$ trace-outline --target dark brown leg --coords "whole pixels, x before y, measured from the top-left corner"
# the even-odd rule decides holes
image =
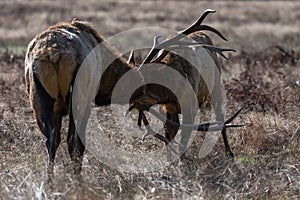
[[[70,103],[69,120],[69,127],[67,141],[68,145],[68,149],[70,157],[74,164],[74,170],[75,174],[79,174],[81,172],[82,168],[82,160],[85,149],[84,143],[83,143],[82,139],[84,140],[84,138],[82,138],[79,136],[77,130],[75,126],[74,119],[72,111],[72,103]],[[84,130],[85,132],[85,128],[84,126]],[[84,137],[84,136],[85,135],[81,136]],[[86,122],[81,122],[84,123]]]
[[[178,131],[178,127],[175,127],[173,126],[169,123],[165,123],[164,126],[165,134],[165,138],[169,140],[170,141],[172,141],[175,137]],[[169,120],[178,124],[179,124],[179,118],[177,112],[176,114],[167,112],[167,119],[169,119]]]
[[[60,143],[60,134],[62,115],[53,113],[53,108],[55,100],[46,92],[42,86],[37,78],[33,75],[34,81],[34,86],[31,90],[31,94],[30,94],[34,112],[37,120],[37,123],[42,133],[47,138],[46,145],[48,156],[48,161],[49,167],[53,167],[54,159],[55,159],[56,151]]]
[[[224,122],[224,112],[222,107],[223,105],[223,95],[222,86],[220,81],[218,81],[215,85],[212,95],[212,104],[214,108],[216,116],[216,120]],[[234,158],[234,155],[231,150],[229,145],[227,136],[226,132],[226,128],[223,128],[221,132],[223,138],[223,142],[224,142],[226,156],[230,158]]]

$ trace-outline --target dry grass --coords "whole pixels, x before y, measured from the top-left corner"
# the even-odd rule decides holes
[[[299,108],[296,102],[299,102],[299,86],[296,81],[300,79],[299,73],[295,73],[299,68],[299,53],[290,51],[285,53],[292,53],[290,57],[285,56],[281,57],[282,51],[278,46],[273,52],[268,50],[254,54],[245,52],[232,58],[226,67],[224,76],[234,73],[235,78],[226,82],[228,104],[226,109],[230,112],[241,106],[246,108],[236,122],[246,124],[244,128],[230,130],[229,135],[231,144],[236,157],[234,162],[227,161],[223,151],[223,144],[221,140],[210,154],[202,160],[196,156],[203,137],[196,136],[195,140],[188,152],[188,157],[194,161],[186,160],[182,162],[176,162],[162,171],[144,174],[133,174],[117,172],[103,165],[89,153],[85,156],[82,177],[73,177],[64,137],[62,145],[58,153],[54,177],[51,184],[46,172],[46,155],[44,149],[44,139],[39,132],[34,122],[27,98],[24,94],[24,87],[22,75],[22,64],[23,56],[6,53],[1,56],[1,92],[2,96],[1,107],[1,124],[0,147],[1,165],[0,178],[1,196],[9,198],[28,198],[33,197],[38,199],[49,198],[53,199],[60,198],[127,198],[199,198],[254,198],[254,197],[275,199],[280,198],[298,198],[300,194],[299,149]],[[142,144],[131,147],[143,151],[152,147],[156,149],[162,147],[158,141],[151,139]],[[120,133],[113,131],[111,137],[118,139],[114,142],[121,146],[132,143],[132,139],[126,137]],[[107,123],[106,127],[113,126],[105,116],[110,112],[108,107],[102,115]],[[231,71],[230,65],[240,65],[241,70]]]
[[[227,93],[227,109],[228,115],[243,105],[245,109],[235,121],[246,125],[242,128],[228,130],[229,140],[235,155],[234,162],[228,161],[224,154],[224,148],[221,137],[211,153],[203,159],[198,158],[199,147],[203,141],[201,134],[197,135],[187,154],[189,160],[177,161],[163,170],[150,173],[140,174],[121,173],[102,164],[88,151],[85,156],[82,176],[74,177],[66,146],[66,135],[67,119],[64,123],[62,143],[59,149],[55,166],[55,177],[47,177],[46,164],[45,139],[38,130],[33,117],[25,91],[23,72],[24,52],[18,50],[16,54],[1,48],[0,63],[0,88],[1,94],[0,113],[0,196],[4,199],[116,199],[172,199],[300,199],[300,151],[299,147],[300,135],[299,123],[300,119],[300,78],[299,23],[299,3],[272,2],[271,4],[255,2],[249,2],[246,7],[243,2],[177,2],[157,2],[160,6],[155,10],[152,1],[138,2],[134,1],[99,3],[92,1],[82,3],[76,1],[69,9],[67,3],[40,1],[28,4],[24,0],[14,4],[8,2],[1,2],[1,18],[0,39],[2,46],[20,45],[27,44],[33,36],[55,22],[76,16],[93,22],[99,32],[107,36],[129,28],[154,25],[178,29],[185,27],[205,8],[211,7],[219,10],[207,22],[226,32],[232,43],[225,46],[236,46],[238,53],[230,56],[229,61],[224,61],[223,76]],[[110,135],[119,146],[142,151],[162,148],[162,144],[154,139],[148,139],[143,144],[133,145],[141,130],[135,138],[127,137],[114,129],[114,122],[109,120],[111,116],[108,106],[99,111],[110,131]],[[174,12],[174,6],[181,6],[181,11]],[[277,32],[271,33],[279,27],[284,27]],[[119,15],[126,16],[120,20]],[[136,12],[131,12],[134,6]]]

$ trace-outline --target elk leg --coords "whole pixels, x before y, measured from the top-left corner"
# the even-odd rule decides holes
[[[50,128],[53,127],[52,123],[50,122],[51,120],[45,123],[40,121],[39,123],[38,121],[39,127],[43,126],[45,128],[40,128],[47,139],[46,142],[46,146],[48,161],[48,175],[53,174],[54,166],[54,162],[57,150],[61,141],[60,133],[62,116],[58,116],[53,118],[54,122],[54,128]],[[49,131],[52,130],[51,132]]]
[[[187,149],[189,140],[190,140],[192,132],[192,130],[181,130],[181,134],[180,147],[179,152],[182,156],[180,157],[185,158],[185,153]]]
[[[227,156],[233,159],[234,158],[234,154],[231,152],[230,147],[227,140],[226,129],[226,128],[231,127],[241,127],[244,125],[238,125],[240,124],[234,125],[235,124],[230,125],[230,124],[234,119],[235,117],[239,115],[239,113],[244,109],[242,108],[241,108],[228,119],[224,122],[224,125],[222,130],[223,138],[225,146],[225,148]],[[229,125],[231,126],[228,126]]]
[[[172,141],[175,137],[178,131],[178,128],[180,127],[173,126],[173,125],[169,123],[165,123],[164,126],[165,134],[165,138],[169,140],[170,141]],[[169,119],[169,120],[178,124],[179,124],[179,118],[177,113],[171,113],[167,112],[167,119]]]
[[[227,136],[226,131],[226,127],[223,127],[223,129],[221,131],[222,136],[225,148],[225,152],[227,157],[233,158],[234,156],[231,150],[229,145]],[[222,111],[219,106],[217,106],[215,107],[216,119],[218,121],[223,121],[224,123],[224,116]]]
[[[234,158],[234,155],[231,150],[229,145],[227,136],[226,131],[226,127],[223,127],[223,129],[221,131],[222,136],[225,148],[225,152],[227,157],[232,158]],[[224,121],[224,116],[222,112],[218,111],[216,111],[216,117],[217,121]]]
[[[61,141],[61,137],[60,133],[62,120],[62,115],[58,114],[54,114],[52,118],[52,121],[54,125],[54,130],[53,128],[52,133],[49,140],[49,145],[50,147],[48,149],[50,148],[50,158],[51,162],[54,162],[54,160],[56,153],[57,149],[59,146]]]
[[[186,158],[185,153],[188,147],[189,142],[192,135],[192,130],[182,130],[181,133],[180,145],[179,152],[182,155],[181,158]],[[196,114],[196,109],[198,108],[191,108],[189,114],[186,114],[182,115],[182,124],[187,124],[193,122],[195,122],[194,121]],[[188,106],[183,105],[183,108]]]
[[[223,99],[223,93],[221,89],[222,87],[220,80],[218,82],[215,86],[212,96],[213,96],[212,100],[213,102],[212,104],[214,108],[216,116],[216,120],[224,122],[224,113],[222,108],[223,104],[222,105]],[[227,136],[226,131],[226,127],[223,127],[223,129],[221,131],[222,136],[225,148],[225,152],[227,157],[230,158],[234,158],[234,155],[231,150],[229,145]]]
[[[38,79],[34,75],[34,88],[31,88],[30,96],[35,117],[37,119],[37,123],[43,135],[47,138],[46,145],[48,156],[48,164],[49,166],[53,165],[57,149],[60,143],[60,136],[61,122],[62,116],[58,114],[53,114],[53,108],[55,101],[45,90],[42,86]]]
[[[70,103],[69,122],[69,126],[67,139],[68,147],[68,151],[72,161],[73,161],[74,165],[74,171],[77,175],[78,174],[81,172],[82,166],[82,160],[85,149],[85,147],[82,141],[82,138],[79,136],[75,126],[74,119],[72,111],[72,105],[71,96],[70,98]]]
[[[72,112],[70,112],[69,117],[69,127],[67,141],[68,145],[68,149],[70,157],[74,164],[74,169],[77,174],[81,172],[82,166],[82,160],[85,149],[85,147],[83,143],[76,130],[76,128],[75,126]]]

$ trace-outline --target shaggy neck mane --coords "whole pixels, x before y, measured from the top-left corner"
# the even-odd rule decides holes
[[[133,66],[128,64],[126,61],[125,57],[123,57],[119,51],[114,47],[109,44],[103,37],[99,35],[95,29],[87,22],[83,21],[78,21],[75,19],[74,18],[70,24],[70,25],[75,27],[80,30],[84,30],[86,31],[88,30],[98,41],[100,43],[106,47],[107,51],[107,53],[116,58],[114,62],[111,63],[110,67],[112,71],[113,72],[117,74],[123,75],[123,73],[121,74],[119,73],[121,72],[125,72],[131,69]]]
[[[72,32],[76,31],[81,32],[85,32],[89,33],[94,36],[94,38],[106,48],[105,56],[112,58],[116,58],[109,66],[102,75],[98,93],[96,97],[96,101],[98,102],[98,105],[106,105],[111,102],[111,98],[112,92],[116,84],[123,75],[135,66],[127,63],[125,57],[121,55],[121,53],[107,42],[106,42],[104,38],[97,33],[97,32],[88,22],[80,21],[74,19],[70,22],[63,22],[49,28],[48,30],[53,30],[62,28]]]
[[[126,62],[126,58],[122,56],[120,52],[115,48],[108,43],[106,41],[102,36],[98,34],[98,33],[91,25],[91,24],[85,21],[79,21],[75,18],[70,22],[62,22],[48,28],[48,30],[53,30],[63,28],[72,32],[74,29],[79,31],[79,32],[83,31],[88,32],[96,38],[99,43],[103,43],[107,49],[108,53],[111,53],[116,59],[115,63],[112,63],[112,65],[116,68],[123,68],[123,67],[127,68],[130,67],[130,68],[134,67]]]

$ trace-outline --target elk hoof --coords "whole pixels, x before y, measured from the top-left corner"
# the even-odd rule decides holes
[[[227,158],[231,160],[234,160],[234,155],[231,151],[227,151],[226,154]]]

